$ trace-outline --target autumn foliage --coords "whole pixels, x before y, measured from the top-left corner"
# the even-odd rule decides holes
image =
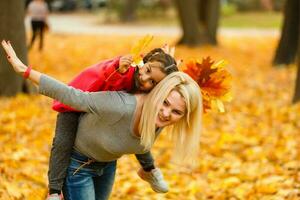
[[[222,100],[227,101],[231,101],[231,95],[230,91],[231,87],[231,76],[229,72],[225,69],[226,61],[222,60],[214,64],[210,57],[202,58],[202,62],[196,59],[190,59],[183,65],[182,70],[189,75],[197,82],[201,89],[203,100],[203,107],[204,113],[213,108],[218,108],[219,112],[224,112],[224,106]]]
[[[294,200],[299,199],[300,178],[299,142],[300,126],[300,104],[291,105],[296,68],[295,66],[280,69],[274,68],[270,65],[278,38],[261,36],[244,37],[219,37],[220,45],[216,47],[189,48],[182,46],[176,48],[175,58],[183,58],[188,73],[201,83],[205,79],[202,89],[206,92],[202,95],[219,99],[224,104],[225,112],[207,112],[203,119],[203,132],[201,138],[201,151],[195,169],[185,165],[179,166],[170,162],[172,145],[167,133],[162,133],[153,149],[156,165],[160,167],[170,186],[170,191],[166,194],[158,194],[152,191],[148,184],[141,180],[136,173],[139,168],[137,160],[132,156],[124,156],[119,160],[115,183],[111,198],[113,200],[130,200],[134,199],[145,200],[258,200]],[[43,200],[47,192],[47,177],[48,161],[55,124],[56,114],[51,108],[52,99],[38,95],[25,95],[21,94],[13,98],[0,98],[0,200],[22,199]],[[32,67],[53,76],[62,81],[67,82],[85,67],[102,60],[122,54],[127,54],[137,37],[133,36],[120,36],[46,35],[45,50],[41,53],[34,49],[29,53],[30,63]],[[147,49],[149,50],[167,43],[171,44],[177,39],[172,37],[156,37]],[[230,103],[226,102],[227,91],[231,91],[233,98]],[[219,63],[223,58],[227,61],[226,65]],[[213,106],[207,102],[206,109]],[[191,57],[199,60],[189,61]],[[222,70],[230,72],[231,76],[226,72]]]

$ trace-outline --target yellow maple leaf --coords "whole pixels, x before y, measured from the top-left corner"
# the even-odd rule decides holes
[[[137,41],[131,49],[130,53],[133,57],[133,61],[132,66],[136,66],[140,64],[141,63],[143,58],[142,58],[141,54],[144,50],[149,44],[153,39],[153,36],[151,35],[146,35],[146,36]]]

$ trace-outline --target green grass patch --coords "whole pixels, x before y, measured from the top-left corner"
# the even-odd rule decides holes
[[[236,13],[232,15],[228,16],[222,16],[220,20],[220,25],[221,27],[234,28],[274,28],[276,29],[281,27],[283,15],[279,12],[253,12],[249,13],[248,12],[244,13]]]

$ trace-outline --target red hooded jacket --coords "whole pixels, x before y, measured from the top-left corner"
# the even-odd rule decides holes
[[[72,80],[68,85],[80,90],[85,91],[91,92],[104,91],[119,91],[124,90],[129,92],[133,89],[134,85],[134,76],[135,68],[131,67],[128,70],[128,71],[122,74],[115,70],[119,67],[119,57],[112,59],[103,61],[89,67],[83,71]],[[74,112],[72,111],[79,112],[74,109],[55,100],[53,104],[52,109],[59,112]]]

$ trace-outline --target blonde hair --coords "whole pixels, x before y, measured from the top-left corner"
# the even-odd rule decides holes
[[[150,149],[154,142],[155,138],[155,124],[159,109],[172,90],[178,91],[184,99],[186,104],[186,112],[183,118],[177,122],[166,127],[170,132],[174,141],[175,152],[174,155],[176,160],[183,160],[192,161],[196,158],[199,148],[200,137],[202,121],[202,98],[199,86],[190,76],[182,72],[173,72],[161,81],[148,95],[144,103],[139,126],[139,131],[141,134],[141,143],[146,149]]]

